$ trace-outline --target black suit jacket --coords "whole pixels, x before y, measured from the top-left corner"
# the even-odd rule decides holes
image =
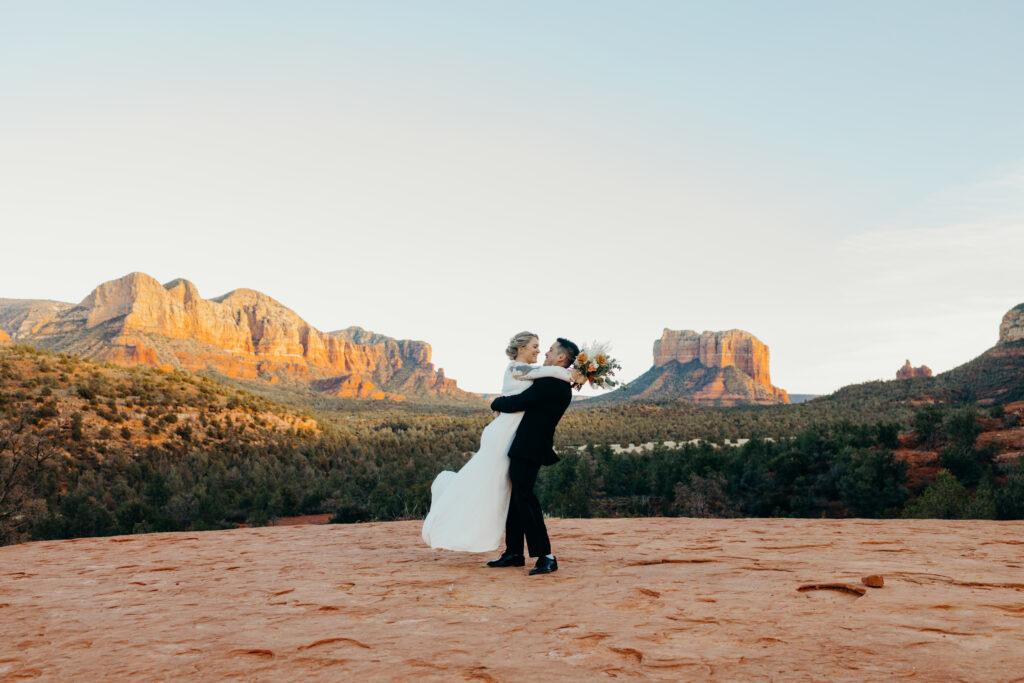
[[[558,458],[553,449],[553,434],[558,423],[571,401],[571,387],[569,383],[556,378],[540,378],[533,381],[531,386],[518,395],[497,397],[491,404],[492,410],[508,413],[526,411],[509,450],[508,457],[531,461],[538,465],[550,465],[557,462]]]

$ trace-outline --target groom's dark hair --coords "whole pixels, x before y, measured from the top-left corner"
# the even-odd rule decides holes
[[[564,367],[572,367],[573,364],[579,352],[578,346],[573,342],[564,338],[557,338],[556,342],[561,350],[567,355],[567,363]]]

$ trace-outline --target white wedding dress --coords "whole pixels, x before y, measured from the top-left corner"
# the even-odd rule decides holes
[[[422,538],[430,547],[469,552],[485,552],[497,549],[503,536],[510,498],[509,461],[507,454],[524,413],[502,413],[485,427],[481,435],[480,448],[458,472],[442,471],[431,485],[431,506],[422,528]],[[542,377],[555,377],[571,383],[570,370],[557,366],[534,367],[513,361],[506,368],[502,388],[502,395],[518,394],[528,388],[533,380]]]

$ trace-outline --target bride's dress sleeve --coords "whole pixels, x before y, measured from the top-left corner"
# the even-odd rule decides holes
[[[569,368],[558,366],[542,366],[532,369],[526,374],[520,377],[521,380],[533,380],[545,377],[557,378],[570,383],[572,382],[572,376]]]
[[[529,386],[519,381],[520,377],[531,370],[532,366],[525,364],[519,364],[512,361],[506,368],[503,378],[501,393],[503,395],[508,395],[517,393]]]
[[[524,363],[512,362],[506,371],[515,379],[520,380],[524,379],[526,375],[535,369],[534,366]]]

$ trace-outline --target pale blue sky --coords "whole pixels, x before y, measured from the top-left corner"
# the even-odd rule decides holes
[[[891,376],[906,358],[945,371],[993,344],[1001,314],[1024,299],[1024,40],[1024,2],[584,2],[534,3],[0,2],[0,228],[3,232],[0,296],[79,301],[99,282],[139,269],[165,281],[180,276],[193,280],[207,298],[244,285],[268,292],[323,330],[356,324],[385,333],[431,341],[438,364],[470,390],[495,391],[505,338],[525,326],[543,334],[612,340],[631,379],[649,367],[651,344],[663,329],[747,329],[771,346],[773,381],[791,392],[825,393],[848,383]]]

